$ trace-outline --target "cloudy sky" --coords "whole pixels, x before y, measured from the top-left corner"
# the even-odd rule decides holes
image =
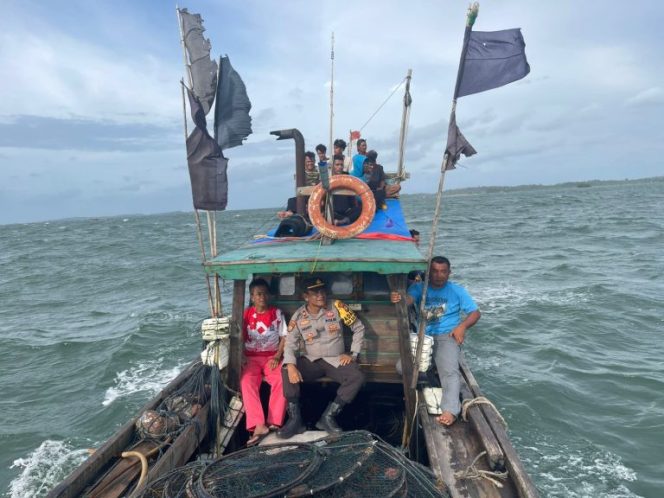
[[[0,224],[71,217],[190,210],[191,203],[183,141],[182,106],[178,81],[184,73],[174,3],[163,1],[68,1],[4,0],[0,28],[0,66],[2,73],[0,108]],[[335,32],[335,136],[347,136],[349,129],[360,129],[411,68],[413,102],[406,160],[412,178],[403,185],[406,193],[433,192],[437,183],[468,2],[452,0],[420,1],[193,1],[181,6],[202,14],[214,55],[227,54],[246,83],[253,106],[254,133],[243,147],[229,149],[230,209],[279,206],[292,193],[293,142],[274,142],[270,130],[299,127],[309,148],[328,140],[330,33]],[[664,110],[664,38],[661,34],[664,8],[662,1],[555,1],[502,0],[482,2],[475,29],[486,31],[521,27],[532,74],[517,83],[458,100],[457,118],[462,131],[479,152],[446,177],[446,188],[487,185],[548,184],[573,180],[635,178],[662,175],[662,117]],[[361,131],[388,171],[394,168],[401,111],[401,89]]]

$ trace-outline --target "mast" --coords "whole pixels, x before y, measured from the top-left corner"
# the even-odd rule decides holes
[[[407,73],[404,97],[404,104],[400,129],[399,146],[398,160],[397,177],[396,181],[399,182],[404,180],[404,161],[405,147],[410,111],[411,105],[410,88],[410,84],[412,76],[412,69],[409,69]]]
[[[440,216],[442,195],[446,171],[450,163],[450,156],[446,150],[443,158],[432,225],[430,238],[427,253],[428,269],[425,275],[422,294],[419,309],[418,340],[413,370],[413,376],[412,387],[416,388],[418,376],[417,369],[421,358],[426,325],[425,312],[425,306],[429,281],[430,273],[429,269],[431,264]],[[466,53],[468,49],[468,44],[473,25],[477,17],[479,9],[479,2],[474,2],[468,9],[466,24],[459,66],[455,85],[455,89],[450,112],[450,120],[453,118],[456,108],[457,99],[461,78],[464,68]]]
[[[183,52],[183,60],[190,87],[193,87],[193,80],[191,72],[191,68],[188,61],[184,39],[184,29],[179,7],[176,5],[176,12],[178,23],[181,44]],[[197,230],[197,236],[201,252],[202,263],[205,264],[207,259],[198,209],[194,205],[194,213]],[[208,304],[211,316],[217,316],[215,306],[218,299],[213,297],[213,293],[209,275],[205,273],[208,296]],[[188,136],[188,132],[186,104],[184,82],[181,80],[181,88],[183,112],[183,123],[185,146]]]
[[[331,51],[330,55],[331,63],[330,91],[330,106],[329,129],[329,142],[328,155],[333,154],[333,132],[334,110],[334,31],[331,34]]]

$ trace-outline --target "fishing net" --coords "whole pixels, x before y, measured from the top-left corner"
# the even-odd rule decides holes
[[[299,444],[285,444],[254,447],[231,454],[212,463],[200,473],[196,496],[201,498],[224,497],[259,497],[279,495],[301,482],[319,468],[323,458],[322,452],[314,445],[303,443]]]
[[[190,465],[177,469],[148,485],[141,496],[148,498],[153,498],[166,496],[196,498],[227,497],[260,497],[283,496],[291,498],[308,496],[333,497],[401,497],[424,498],[445,497],[449,496],[439,488],[436,478],[429,469],[408,459],[403,453],[367,431],[354,431],[326,437],[313,443],[287,443],[253,447],[227,455],[202,468],[200,464]]]
[[[198,362],[189,367],[193,370],[185,382],[178,388],[170,394],[153,410],[146,410],[140,415],[135,424],[138,438],[162,441],[169,439],[173,440],[185,427],[197,423],[196,417],[206,404],[210,402],[210,412],[214,411],[215,419],[217,414],[223,417],[225,412],[224,387],[219,378],[219,371]]]
[[[201,471],[205,468],[205,464],[198,462],[194,462],[185,466],[177,468],[167,473],[161,477],[146,485],[141,495],[142,498],[196,498],[195,486]]]

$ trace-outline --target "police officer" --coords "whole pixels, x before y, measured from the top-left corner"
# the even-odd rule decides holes
[[[284,396],[288,402],[289,420],[277,434],[283,440],[305,431],[301,416],[299,402],[301,382],[306,382],[327,376],[340,384],[336,397],[328,406],[316,425],[318,429],[333,433],[342,432],[335,419],[346,404],[352,401],[363,384],[364,376],[356,361],[361,350],[365,329],[363,324],[347,306],[340,301],[328,302],[325,282],[319,278],[305,280],[303,297],[305,302],[294,314],[289,324],[284,353],[284,366],[282,371]],[[342,326],[346,324],[353,333],[350,355],[345,352]],[[305,353],[297,358],[300,340],[304,341]]]

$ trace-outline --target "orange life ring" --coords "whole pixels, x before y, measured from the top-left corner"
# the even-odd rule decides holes
[[[326,192],[321,184],[316,185],[311,194],[308,203],[308,214],[313,225],[323,236],[334,239],[345,239],[354,237],[364,231],[371,223],[375,215],[376,207],[374,196],[368,185],[360,179],[350,175],[341,174],[330,177],[330,191],[341,189],[351,190],[361,198],[362,208],[359,218],[351,224],[346,226],[336,226],[327,221],[322,213]]]

